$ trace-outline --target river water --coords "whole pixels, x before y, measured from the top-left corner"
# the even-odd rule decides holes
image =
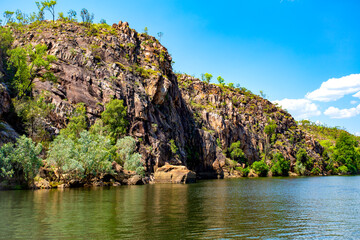
[[[327,239],[360,239],[360,176],[346,177],[335,176],[329,177],[280,178],[229,179],[225,180],[208,180],[188,185],[167,185],[126,186],[106,188],[52,190],[36,190],[0,191],[0,239],[220,239],[312,239],[316,238]]]

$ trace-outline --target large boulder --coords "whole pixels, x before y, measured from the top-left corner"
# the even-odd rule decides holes
[[[155,183],[173,183],[178,184],[182,183],[183,184],[188,183],[192,183],[196,182],[196,173],[192,171],[191,171],[184,166],[165,165],[157,169],[155,173],[154,179]]]

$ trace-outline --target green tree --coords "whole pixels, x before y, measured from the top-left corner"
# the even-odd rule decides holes
[[[41,3],[37,2],[35,2],[38,9],[38,12],[36,16],[37,21],[43,21],[44,19],[44,7]]]
[[[76,16],[77,16],[77,12],[73,10],[69,10],[68,13],[68,19],[71,21],[77,21]]]
[[[135,153],[136,147],[136,143],[135,139],[129,136],[125,136],[127,137],[122,138],[117,141],[116,148],[117,153],[119,157],[119,162],[123,164],[124,164],[124,168],[131,171],[135,171],[138,174],[144,176],[145,173],[143,165],[141,161],[141,156],[139,153]]]
[[[19,10],[16,10],[15,15],[15,17],[19,24],[27,24],[28,22],[28,20],[27,15],[22,13],[21,10],[17,9]]]
[[[54,81],[56,80],[54,74],[50,71],[50,67],[52,62],[56,61],[56,57],[51,55],[47,55],[47,46],[44,44],[39,44],[34,47],[30,44],[25,47],[18,47],[14,49],[8,51],[9,57],[9,61],[12,66],[16,68],[16,72],[14,77],[14,81],[13,85],[17,91],[20,98],[31,92],[33,81],[36,77],[41,77],[42,79]],[[38,74],[41,69],[45,72],[40,75]]]
[[[66,127],[60,131],[60,133],[70,139],[75,140],[79,138],[81,132],[87,129],[88,123],[87,125],[87,120],[86,109],[84,103],[80,103],[76,105],[76,107],[73,112]]]
[[[269,168],[266,163],[262,160],[263,161],[257,161],[252,164],[252,168],[258,175],[263,177],[267,176],[268,170],[269,172]]]
[[[42,164],[42,160],[39,156],[42,150],[42,144],[36,144],[30,139],[22,135],[17,141],[15,145],[11,143],[3,145],[0,149],[0,176],[4,178],[9,180],[13,178],[21,183],[24,179],[26,182],[32,180],[37,174],[39,169]]]
[[[9,48],[11,47],[13,40],[12,31],[8,28],[0,27],[0,49],[2,53],[6,53]]]
[[[43,11],[44,10],[45,10],[49,11],[53,18],[53,23],[55,20],[55,6],[57,3],[57,1],[55,0],[45,0],[47,1],[42,1],[41,3]]]
[[[126,130],[129,123],[126,119],[127,113],[127,109],[128,108],[123,105],[123,100],[113,99],[105,106],[105,111],[101,114],[101,118],[104,124],[108,129],[110,138],[112,143],[115,144],[117,139],[119,138],[126,133]]]
[[[219,75],[217,79],[220,85],[224,85],[224,79],[220,76]]]
[[[228,150],[228,154],[232,160],[234,160],[240,163],[247,163],[247,160],[244,153],[241,148],[241,142],[239,141],[235,142],[233,142],[230,146]]]
[[[280,153],[276,153],[273,158],[273,166],[271,167],[271,171],[274,176],[287,176],[290,169],[290,161],[285,159],[283,155]]]
[[[359,172],[360,164],[360,158],[359,154],[356,149],[358,146],[358,142],[351,135],[344,132],[342,132],[336,142],[336,143],[333,156],[335,161],[347,167],[351,174],[355,174]]]
[[[85,26],[89,27],[91,24],[92,22],[93,24],[94,15],[93,13],[89,13],[87,9],[83,8],[80,13],[80,15]]]
[[[305,169],[310,170],[313,166],[313,162],[311,158],[308,155],[305,149],[301,148],[300,148],[297,153],[296,156],[297,163],[301,163],[305,168]]]
[[[204,74],[202,74],[201,78],[203,79],[201,80],[209,84],[213,76],[211,75],[213,74],[206,73]]]
[[[10,11],[5,11],[3,15],[4,19],[5,17],[4,25],[6,25],[10,23],[14,22],[14,20],[12,16],[13,16],[14,12]]]
[[[71,179],[86,180],[90,180],[92,177],[96,177],[104,173],[109,173],[111,170],[111,164],[113,160],[112,155],[112,146],[109,139],[100,135],[91,134],[85,130],[79,134],[79,138],[75,140],[66,137],[65,135],[61,134],[54,140],[50,147],[48,154],[47,162],[56,168],[57,168],[59,174],[60,180],[64,180],[66,181]]]
[[[41,96],[37,96],[33,99],[30,98],[16,99],[13,100],[14,105],[17,115],[21,117],[25,126],[26,131],[29,136],[33,139],[37,141],[41,141],[50,140],[50,135],[48,131],[46,131],[46,122],[51,111],[54,107],[54,105],[46,102],[46,99],[44,94],[39,95]]]

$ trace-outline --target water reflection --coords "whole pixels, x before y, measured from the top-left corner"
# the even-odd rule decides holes
[[[326,237],[339,239],[360,238],[360,220],[357,216],[360,212],[360,177],[315,177],[313,178],[270,178],[203,181],[197,184],[185,185],[164,185],[130,186],[115,188],[76,189],[29,191],[8,191],[0,192],[0,239],[183,239],[246,238],[267,239],[271,238],[294,239],[304,239]]]

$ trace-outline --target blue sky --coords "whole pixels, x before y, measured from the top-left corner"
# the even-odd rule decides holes
[[[360,63],[360,32],[359,28],[360,18],[360,2],[355,0],[339,1],[283,0],[219,1],[161,0],[157,1],[141,0],[132,1],[112,0],[98,1],[94,0],[80,1],[59,0],[55,12],[67,12],[70,8],[80,12],[81,8],[85,8],[94,13],[96,22],[103,18],[110,24],[120,21],[128,21],[131,27],[141,32],[147,26],[151,35],[155,35],[160,31],[164,33],[162,42],[172,55],[175,62],[174,70],[198,76],[206,72],[213,74],[215,78],[220,75],[228,82],[238,83],[257,94],[263,89],[270,101],[278,102],[298,120],[305,118],[332,126],[344,127],[350,132],[360,134],[360,79],[359,71]],[[8,1],[0,0],[1,6],[0,11],[20,9],[28,13],[36,10],[35,2],[28,0],[16,0]]]

